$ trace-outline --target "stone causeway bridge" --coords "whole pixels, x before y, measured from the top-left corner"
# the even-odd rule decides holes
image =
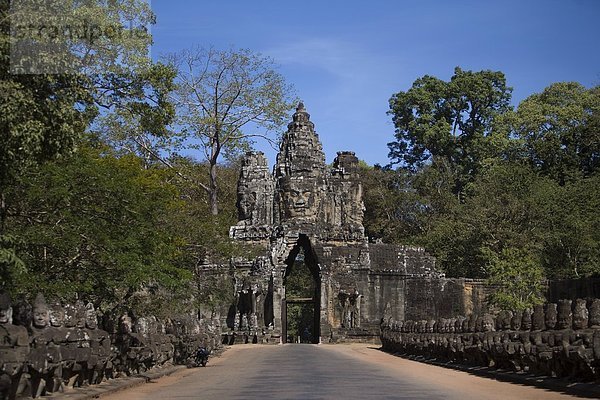
[[[202,272],[231,280],[235,300],[209,311],[160,321],[155,316],[99,315],[91,303],[60,304],[38,295],[32,305],[21,301],[13,303],[7,295],[0,295],[0,399],[52,396],[118,379],[131,377],[171,365],[187,365],[199,346],[206,346],[216,354],[227,345],[246,349],[251,344],[280,345],[297,342],[310,343],[302,346],[254,346],[272,349],[243,352],[249,363],[274,356],[270,369],[261,369],[272,386],[290,377],[277,375],[277,365],[288,365],[305,385],[303,392],[271,398],[336,398],[334,391],[311,392],[308,387],[314,378],[301,368],[313,369],[339,358],[328,344],[347,344],[346,348],[363,343],[351,362],[342,355],[334,368],[349,368],[349,374],[360,380],[359,368],[351,366],[361,358],[378,360],[394,370],[392,363],[364,349],[381,346],[385,352],[427,360],[589,382],[600,382],[600,281],[590,280],[585,286],[561,282],[549,284],[548,303],[525,311],[504,310],[491,312],[484,301],[490,289],[477,280],[447,278],[436,270],[435,259],[422,248],[370,242],[364,232],[362,191],[356,154],[340,151],[331,165],[327,165],[319,138],[303,104],[299,104],[284,136],[274,169],[270,169],[262,152],[249,152],[243,159],[238,186],[239,222],[229,230],[232,240],[262,249],[262,253],[250,258],[235,258],[227,265],[202,265]],[[261,393],[245,388],[254,397],[270,398],[266,387]],[[379,377],[379,368],[366,369],[365,376]],[[317,349],[332,353],[324,359]],[[408,383],[406,393],[418,393]],[[348,381],[345,388],[355,388],[354,381]]]

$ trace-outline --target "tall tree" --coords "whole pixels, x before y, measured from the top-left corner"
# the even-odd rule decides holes
[[[22,295],[38,290],[70,299],[83,295],[94,301],[122,305],[140,290],[160,286],[175,291],[191,279],[192,275],[188,268],[178,262],[180,240],[173,230],[168,229],[170,219],[182,209],[182,203],[178,190],[168,182],[169,170],[143,170],[139,159],[131,155],[119,158],[112,156],[108,148],[83,146],[75,155],[31,169],[24,175],[18,185],[13,185],[8,193],[11,206],[8,211],[7,230],[10,234],[20,238],[19,254],[26,268],[2,270],[2,288]]]
[[[413,186],[413,177],[405,171],[395,171],[378,166],[372,167],[361,165],[360,173],[363,190],[363,199],[365,207],[364,222],[365,232],[370,239],[380,239],[388,243],[412,243],[416,237],[424,232],[426,220],[423,215],[426,211],[423,200]]]
[[[0,0],[0,268],[23,269],[24,263],[15,255],[19,239],[4,232],[9,205],[5,194],[31,166],[62,157],[67,157],[74,152],[84,131],[101,110],[109,112],[125,102],[133,100],[139,104],[143,103],[149,82],[139,72],[149,70],[151,63],[148,50],[152,39],[146,27],[155,21],[147,1],[139,0],[107,2],[103,0],[95,0],[82,2],[73,0],[16,1]],[[156,108],[138,107],[137,110],[149,116]]]
[[[577,82],[563,82],[552,84],[541,93],[533,94],[519,104],[513,120],[515,134],[524,141],[525,156],[531,165],[544,174],[557,180],[560,184],[584,176],[589,176],[600,169],[600,87],[587,89]]]
[[[395,141],[388,144],[391,164],[414,171],[429,163],[433,165],[443,162],[451,170],[455,177],[454,193],[460,196],[465,185],[490,154],[492,126],[495,117],[502,114],[510,109],[511,88],[507,87],[504,73],[487,70],[478,72],[464,71],[457,67],[449,83],[429,75],[416,80],[408,91],[395,93],[390,100],[390,110],[396,130]]]
[[[292,90],[281,75],[275,71],[272,60],[244,49],[219,51],[214,49],[193,48],[166,58],[178,69],[177,86],[172,98],[177,111],[177,125],[180,129],[176,137],[184,147],[200,150],[209,165],[209,185],[199,184],[207,192],[213,216],[218,214],[218,191],[217,166],[223,152],[231,151],[256,136],[273,142],[273,138],[257,130],[259,126],[270,132],[283,126],[286,121],[286,116],[293,105]]]
[[[28,166],[61,156],[67,156],[74,150],[82,134],[100,110],[109,111],[133,100],[139,104],[135,110],[147,116],[154,109],[140,106],[145,100],[148,86],[153,83],[149,78],[154,72],[149,54],[151,36],[146,28],[156,20],[146,1],[109,2],[98,0],[82,2],[72,0],[18,1],[0,0],[0,129],[0,235],[6,208],[3,191]]]
[[[495,286],[495,290],[490,294],[489,299],[491,303],[502,309],[522,311],[533,306],[544,302],[544,272],[538,259],[525,250],[510,247],[505,249],[499,254],[492,254],[488,267],[489,273],[489,277],[487,283]]]

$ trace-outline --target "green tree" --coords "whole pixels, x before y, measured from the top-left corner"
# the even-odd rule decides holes
[[[513,125],[514,132],[523,142],[525,156],[529,163],[545,175],[552,177],[562,185],[571,180],[590,175],[598,171],[600,164],[600,87],[587,89],[577,82],[563,82],[550,85],[542,93],[534,94],[520,103],[515,114]]]
[[[423,200],[412,185],[411,175],[404,170],[395,171],[377,166],[371,167],[363,165],[360,170],[365,210],[363,222],[367,236],[372,239],[380,239],[387,243],[408,243],[413,242],[415,237],[423,233],[426,228],[424,214],[427,210],[424,205]]]
[[[9,192],[10,206],[8,210],[7,229],[9,233],[19,238],[21,243],[19,254],[26,267],[3,282],[4,289],[23,294],[41,291],[68,299],[83,296],[99,304],[125,305],[141,290],[159,293],[162,287],[173,293],[185,286],[192,276],[190,270],[177,264],[180,240],[165,228],[166,221],[181,208],[178,190],[167,182],[166,170],[145,170],[141,168],[141,160],[133,156],[115,158],[107,148],[82,147],[76,155],[29,170],[20,183]]]
[[[511,88],[507,87],[504,74],[487,70],[478,72],[464,71],[457,66],[450,81],[446,82],[432,76],[425,76],[416,80],[408,91],[395,93],[390,100],[390,111],[396,130],[396,140],[388,144],[391,163],[415,172],[427,164],[435,166],[442,162],[454,177],[453,194],[460,196],[464,187],[488,158],[496,140],[491,138],[494,119],[510,109]]]
[[[529,166],[503,162],[483,168],[476,180],[468,186],[466,199],[441,213],[433,216],[431,227],[422,238],[422,242],[438,259],[439,264],[449,276],[460,277],[485,278],[490,273],[487,269],[492,254],[499,255],[504,249],[514,247],[525,247],[537,251],[536,256],[541,259],[542,246],[541,237],[545,210],[537,200],[541,193],[552,193],[558,186],[549,179],[540,178]]]
[[[140,0],[122,2],[54,0],[46,1],[18,1],[0,0],[0,267],[5,271],[22,269],[23,263],[16,255],[14,237],[4,234],[8,208],[6,193],[29,168],[47,161],[70,156],[75,150],[86,129],[98,114],[106,114],[118,109],[129,109],[142,124],[157,126],[172,114],[161,95],[164,86],[168,85],[169,75],[164,73],[164,68],[153,66],[149,55],[151,36],[146,27],[154,22],[155,18],[147,2]],[[160,94],[149,99],[149,93]]]
[[[539,210],[539,227],[537,234],[542,252],[541,262],[548,277],[555,279],[576,278],[600,275],[600,212],[600,176],[596,174],[566,184],[562,186],[555,182],[547,189],[538,191],[534,199],[535,203],[533,206]]]
[[[173,179],[172,183],[177,187],[182,203],[176,212],[170,213],[164,228],[180,239],[180,253],[177,259],[178,264],[195,272],[194,293],[196,306],[205,307],[214,312],[224,305],[232,304],[234,292],[233,279],[230,275],[229,264],[231,257],[244,257],[250,259],[260,254],[260,250],[251,246],[235,243],[229,239],[229,228],[237,222],[237,181],[240,169],[239,160],[220,165],[219,175],[220,181],[219,214],[215,216],[211,214],[205,191],[198,185],[190,182],[198,181],[207,184],[209,167],[207,163],[199,163],[189,158],[171,159],[173,169],[167,168],[173,175],[176,171],[185,174],[189,179]],[[210,268],[204,267],[210,264]]]
[[[72,153],[86,128],[100,111],[107,112],[133,101],[137,112],[148,118],[156,109],[145,104],[148,87],[156,83],[162,69],[153,67],[149,55],[150,35],[145,28],[156,20],[146,1],[136,0],[123,2],[87,1],[30,1],[14,2],[0,0],[0,129],[0,200],[5,190],[27,166]],[[84,21],[99,34],[93,35],[91,30],[82,30],[78,33],[64,29],[80,27]],[[0,219],[5,218],[5,204],[1,200],[0,205]],[[71,34],[55,35],[51,32],[70,32]],[[11,25],[16,31],[11,35]]]
[[[492,285],[495,289],[489,298],[490,302],[502,309],[522,311],[533,306],[544,302],[544,272],[540,265],[539,260],[529,252],[525,250],[517,248],[510,247],[505,249],[499,254],[493,253],[488,267],[489,273],[487,284]]]
[[[218,196],[219,188],[217,176],[218,163],[223,152],[235,151],[241,146],[247,145],[248,140],[257,137],[272,141],[271,137],[257,130],[259,126],[270,132],[284,126],[289,111],[293,105],[291,96],[292,90],[281,75],[275,71],[272,60],[247,50],[232,50],[220,51],[213,49],[194,48],[168,57],[169,62],[178,69],[177,87],[173,94],[172,100],[177,110],[177,124],[180,129],[175,136],[179,144],[193,150],[198,150],[209,165],[208,184],[198,183],[208,195],[212,215],[218,215]]]

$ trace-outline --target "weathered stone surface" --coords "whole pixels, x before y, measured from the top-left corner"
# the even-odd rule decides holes
[[[589,317],[589,313],[587,307],[587,303],[585,299],[577,299],[574,307],[573,314],[573,329],[586,329],[588,326]]]
[[[30,352],[28,332],[24,326],[13,325],[13,308],[9,296],[2,293],[0,296],[0,394],[5,398],[13,399],[18,393],[20,380],[26,365]]]
[[[557,329],[567,329],[571,328],[573,320],[572,307],[572,300],[562,299],[564,300],[559,300],[557,314]]]
[[[237,226],[231,228],[231,236],[240,239],[245,239],[248,235],[248,239],[255,240],[259,238],[267,239],[270,232],[268,227],[273,224],[274,217],[273,213],[274,211],[273,206],[275,182],[269,170],[266,159],[263,153],[259,152],[249,152],[242,160],[242,164],[238,184],[237,195],[238,217],[239,221]]]
[[[600,328],[600,299],[593,299],[590,306],[589,311],[589,321],[590,327],[595,328]]]
[[[300,252],[304,253],[305,263],[311,271],[317,287],[311,301],[314,306],[316,333],[313,341],[323,340],[338,341],[348,338],[377,340],[377,327],[381,318],[425,320],[430,316],[447,318],[475,311],[485,311],[483,282],[445,279],[435,268],[435,260],[421,248],[368,242],[363,225],[364,210],[358,160],[354,152],[340,151],[330,167],[326,163],[321,143],[304,105],[300,102],[283,137],[272,175],[268,173],[266,160],[261,153],[248,153],[243,160],[238,185],[239,223],[231,228],[230,236],[234,239],[262,246],[266,249],[263,255],[254,259],[234,259],[233,265],[236,299],[229,309],[221,312],[228,317],[222,322],[227,337],[224,341],[245,341],[255,336],[286,339],[284,324],[287,300],[284,281],[289,267]],[[205,270],[218,270],[218,266],[205,266]]]
[[[556,328],[558,316],[557,304],[555,303],[547,303],[545,309],[545,323],[546,329],[551,330]]]
[[[49,306],[41,294],[36,297],[33,308],[24,302],[19,302],[21,309],[29,310],[30,318],[14,321],[12,317],[13,310],[8,296],[0,293],[0,399],[14,399],[20,396],[36,397],[63,390],[65,386],[77,387],[97,384],[107,379],[139,373],[169,363],[187,364],[201,345],[209,349],[219,348],[221,339],[217,319],[200,319],[194,316],[162,322],[153,316],[141,317],[133,320],[129,315],[122,316],[119,323],[115,322],[107,325],[119,328],[111,334],[98,325],[98,316],[93,305],[80,302],[64,305],[55,302]],[[14,324],[24,320],[32,321],[29,327]],[[169,326],[172,333],[166,333],[165,326]]]
[[[477,320],[476,328],[472,328],[466,333],[459,333],[448,329],[448,319],[439,318],[433,333],[425,333],[421,330],[410,329],[416,324],[412,321],[384,321],[381,326],[381,340],[384,350],[394,353],[470,364],[507,369],[570,379],[574,381],[598,381],[600,377],[600,328],[588,328],[584,316],[589,312],[596,299],[589,302],[589,309],[586,301],[579,299],[575,306],[575,313],[578,317],[569,322],[567,304],[570,311],[570,301],[559,301],[558,314],[555,302],[545,306],[548,325],[544,322],[543,305],[535,308],[533,324],[520,322],[520,329],[515,331],[518,313],[513,314],[513,325],[508,326],[502,321],[508,313],[499,311],[496,326],[491,315],[486,313],[482,318],[472,314],[466,318],[470,321]],[[521,321],[526,321],[525,315],[531,315],[531,311],[524,311]],[[463,321],[462,326],[472,325]],[[494,331],[494,325],[500,330]],[[529,326],[533,331],[524,327]]]
[[[543,330],[546,328],[545,319],[545,314],[544,305],[540,304],[535,306],[534,305],[532,320],[532,329],[535,330]]]

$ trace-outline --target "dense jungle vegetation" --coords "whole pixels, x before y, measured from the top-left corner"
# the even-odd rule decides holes
[[[148,53],[151,37],[146,30],[81,50],[81,43],[63,43],[78,71],[15,74],[10,56],[9,0],[0,0],[0,287],[18,297],[41,291],[69,300],[86,297],[104,309],[132,308],[160,313],[229,300],[231,286],[202,275],[197,267],[208,262],[226,262],[232,256],[253,251],[230,244],[227,229],[237,221],[236,188],[240,154],[252,147],[252,136],[262,136],[275,143],[287,122],[295,100],[291,86],[274,69],[272,61],[248,50],[224,50],[196,48],[153,62]],[[575,82],[558,82],[514,105],[502,71],[465,71],[457,68],[449,82],[425,75],[406,90],[391,95],[389,113],[397,131],[390,133],[388,166],[362,166],[366,231],[372,240],[421,245],[437,257],[439,266],[448,276],[482,278],[507,287],[494,301],[516,307],[538,301],[542,279],[589,277],[600,272],[600,87],[587,88]],[[103,23],[120,25],[126,16],[135,15],[138,24],[152,24],[156,18],[142,1],[108,3],[91,1],[75,7],[77,15],[101,16]],[[63,62],[50,53],[39,55],[52,65]],[[262,127],[264,134],[246,134],[247,125]]]

